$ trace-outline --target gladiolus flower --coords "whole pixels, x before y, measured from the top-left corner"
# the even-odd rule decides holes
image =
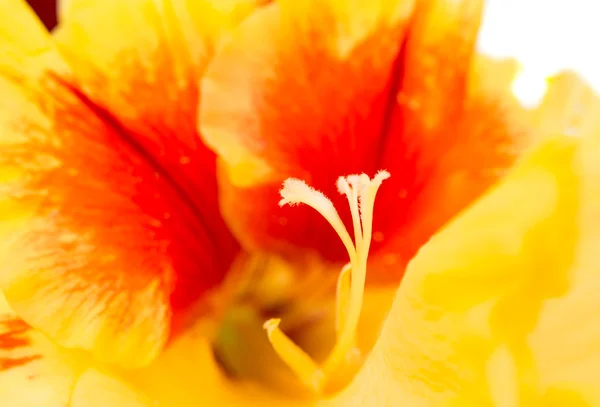
[[[596,331],[583,329],[598,309],[595,246],[600,219],[599,108],[596,96],[572,74],[557,76],[538,110],[525,111],[510,92],[514,68],[473,53],[483,2],[436,0],[320,1],[200,0],[64,1],[59,4],[59,25],[50,35],[22,0],[0,1],[0,257],[0,288],[5,298],[0,303],[0,401],[10,406],[262,406],[268,403],[291,406],[494,405],[593,405],[600,402],[594,379],[600,376]]]

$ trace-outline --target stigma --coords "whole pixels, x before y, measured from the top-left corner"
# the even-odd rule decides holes
[[[377,192],[383,181],[391,176],[387,171],[380,171],[371,179],[365,174],[340,177],[337,181],[338,191],[347,197],[352,217],[353,239],[345,226],[333,204],[324,194],[307,185],[304,181],[292,178],[286,180],[280,192],[282,198],[279,202],[279,206],[305,204],[313,208],[323,216],[338,234],[348,253],[349,263],[342,268],[337,281],[335,325],[336,331],[336,342],[323,363],[318,364],[302,349],[293,342],[279,327],[279,319],[271,319],[265,322],[264,326],[273,349],[304,384],[315,392],[321,394],[327,385],[346,364],[361,358],[356,343],[356,332],[362,307],[366,277],[367,261],[371,242],[374,204]]]

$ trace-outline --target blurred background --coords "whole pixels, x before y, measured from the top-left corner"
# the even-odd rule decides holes
[[[600,59],[597,55],[600,36],[600,0],[487,0],[483,26],[480,34],[479,47],[485,53],[500,57],[516,57],[524,67],[527,79],[533,82],[538,81],[560,70],[573,69],[580,73],[596,90],[600,92]],[[56,26],[56,0],[29,0],[30,4],[36,11],[48,28]],[[532,83],[532,87],[543,87],[543,84]]]

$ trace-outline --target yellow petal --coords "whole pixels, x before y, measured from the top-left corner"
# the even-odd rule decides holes
[[[596,384],[587,386],[575,385],[567,386],[569,385],[556,386],[548,388],[541,397],[536,407],[591,407],[600,405],[600,390]]]
[[[470,88],[478,90],[481,89],[485,91],[493,92],[504,97],[514,97],[511,93],[511,87],[513,82],[516,78],[519,71],[519,63],[513,59],[495,59],[482,54],[476,54],[473,58],[470,76]]]
[[[0,401],[3,406],[18,407],[62,407],[67,406],[76,379],[87,363],[87,359],[78,353],[61,349],[50,342],[44,335],[35,331],[12,313],[0,309]]]
[[[531,119],[540,135],[566,134],[573,136],[579,136],[589,132],[593,129],[600,129],[600,105],[596,102],[598,97],[590,86],[583,81],[580,77],[573,72],[563,72],[548,79],[548,88],[545,96],[540,105],[531,113]]]
[[[473,58],[469,79],[466,108],[474,110],[472,114],[474,118],[485,113],[485,108],[490,109],[493,105],[501,113],[500,115],[508,125],[507,129],[520,135],[518,138],[522,147],[527,148],[531,146],[535,133],[528,125],[529,113],[515,95],[513,88],[515,81],[519,77],[520,65],[515,59],[495,59],[478,53]],[[466,126],[473,126],[476,121],[467,121]],[[484,109],[478,108],[480,104],[484,104]]]
[[[197,326],[182,335],[149,367],[137,370],[127,371],[110,370],[93,367],[79,370],[77,380],[70,380],[70,404],[16,404],[9,407],[29,407],[33,405],[44,407],[196,407],[200,405],[210,407],[261,407],[269,405],[285,407],[312,407],[314,402],[307,400],[293,400],[286,398],[271,390],[249,383],[239,382],[223,373],[218,366],[209,343],[207,342],[202,321]],[[38,382],[50,387],[49,376],[39,377]],[[0,396],[2,396],[3,377],[0,370]],[[15,394],[21,394],[20,388],[15,388]],[[41,393],[38,397],[43,397],[46,393]],[[23,400],[30,401],[22,396]]]
[[[55,40],[60,46],[76,71],[81,75],[92,75],[91,68],[103,71],[114,69],[119,73],[130,64],[142,61],[146,64],[141,72],[129,72],[130,75],[144,73],[148,75],[162,68],[160,58],[168,57],[181,75],[191,63],[197,69],[196,73],[202,71],[217,44],[218,40],[223,37],[253,10],[265,2],[260,0],[137,0],[104,2],[93,0],[69,0],[59,3],[60,23],[58,29],[54,33]]]
[[[533,357],[540,371],[540,382],[547,387],[565,384],[586,388],[585,394],[595,394],[599,397],[598,382],[600,375],[600,329],[597,320],[600,310],[600,255],[598,249],[600,245],[600,149],[600,127],[596,127],[584,138],[581,156],[583,170],[582,183],[582,201],[577,220],[581,235],[572,272],[572,278],[569,291],[561,298],[548,302],[540,316],[540,321],[530,338],[533,351]],[[600,107],[600,103],[595,99],[596,108]]]
[[[171,405],[164,405],[153,402],[138,391],[132,388],[126,383],[115,376],[93,368],[85,371],[79,378],[74,388],[68,407],[162,407],[166,407]]]
[[[14,311],[9,305],[1,291],[0,292],[0,314],[5,315],[15,315]]]
[[[5,72],[7,67],[17,70],[25,68],[22,64],[24,58],[41,54],[49,48],[50,44],[49,35],[42,23],[38,20],[34,13],[24,0],[3,0],[0,4],[0,15],[6,23],[0,24],[0,62],[0,66]]]
[[[58,19],[59,21],[63,20],[70,11],[73,5],[73,0],[56,0],[56,7]]]
[[[217,406],[240,407],[260,407],[270,405],[285,407],[308,407],[314,404],[307,400],[291,400],[270,389],[243,382],[227,376],[218,366],[209,342],[206,340],[205,325],[202,321],[176,339],[158,359],[149,367],[133,372],[125,378],[147,397],[154,402],[162,406],[177,407]]]
[[[309,407],[314,404],[306,400],[291,401],[273,391],[250,384],[236,381],[222,372],[216,362],[202,322],[172,343],[166,352],[148,368],[129,371],[99,368],[85,353],[69,350],[56,346],[42,334],[31,328],[11,311],[0,293],[0,400],[2,406],[19,407],[192,407],[198,406],[259,407],[270,404],[285,407]]]
[[[573,267],[577,251],[585,245],[586,237],[579,238],[581,222],[579,217],[590,200],[581,191],[581,180],[594,175],[591,168],[582,168],[581,139],[558,137],[545,143],[529,156],[498,186],[455,220],[423,247],[411,264],[399,290],[380,338],[366,364],[351,386],[333,401],[333,405],[356,406],[406,405],[417,406],[446,404],[484,406],[510,399],[510,394],[525,405],[536,402],[550,384],[542,379],[551,372],[540,370],[537,361],[541,346],[529,347],[526,339],[531,331],[540,329],[543,318],[569,320],[557,313],[546,314],[548,305],[572,289]],[[588,378],[599,377],[600,368],[585,371]],[[551,336],[557,341],[565,332],[552,331]],[[555,366],[555,373],[561,370],[564,364]]]

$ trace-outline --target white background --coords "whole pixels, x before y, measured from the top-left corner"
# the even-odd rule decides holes
[[[596,90],[600,92],[600,0],[487,0],[487,4],[482,28],[479,38],[479,49],[487,54],[500,57],[512,56],[517,58],[530,74],[545,77],[568,67],[579,72]]]

